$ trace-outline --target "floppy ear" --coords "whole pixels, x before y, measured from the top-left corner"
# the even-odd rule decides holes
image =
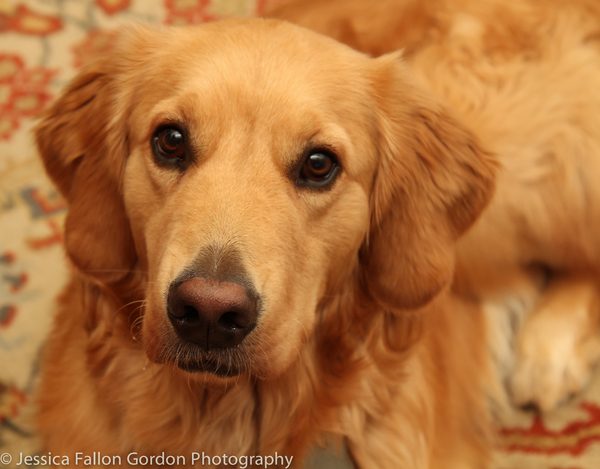
[[[69,207],[65,229],[65,242],[67,254],[75,266],[84,273],[102,282],[109,283],[118,281],[132,269],[137,257],[123,201],[121,182],[128,151],[127,130],[124,123],[126,110],[122,88],[116,83],[124,71],[122,52],[116,52],[83,69],[57,101],[43,113],[42,120],[35,129],[37,145],[48,173],[66,199]]]
[[[412,309],[424,305],[451,281],[454,267],[454,242],[472,224],[491,198],[494,187],[495,162],[489,153],[482,149],[476,137],[450,114],[447,109],[408,80],[408,72],[396,53],[375,60],[379,67],[374,84],[379,116],[379,150],[380,160],[372,195],[372,218],[369,238],[361,253],[365,284],[370,294],[387,309]]]

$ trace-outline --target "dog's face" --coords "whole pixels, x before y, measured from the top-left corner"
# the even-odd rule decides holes
[[[323,37],[284,23],[257,20],[214,24],[198,28],[129,32],[115,53],[86,69],[47,114],[37,130],[38,143],[48,171],[71,204],[66,229],[67,252],[80,271],[108,285],[120,281],[132,268],[146,272],[147,284],[142,336],[147,355],[155,362],[172,362],[188,372],[208,372],[224,378],[246,372],[261,377],[278,375],[292,362],[328,303],[346,285],[357,285],[373,303],[374,310],[414,308],[426,302],[448,283],[452,273],[452,243],[472,222],[490,196],[493,165],[472,136],[408,81],[397,56],[373,60]]]
[[[377,159],[372,139],[376,119],[363,76],[367,60],[347,50],[311,58],[309,46],[297,52],[299,37],[279,38],[268,30],[240,27],[232,29],[197,29],[172,39],[172,53],[155,59],[152,67],[160,71],[160,84],[154,79],[141,84],[139,94],[146,97],[130,118],[130,152],[123,179],[125,205],[138,252],[143,253],[142,265],[147,268],[149,280],[143,338],[152,359],[177,360],[179,365],[189,370],[214,369],[217,373],[236,374],[247,365],[260,375],[280,371],[298,350],[288,344],[299,344],[313,327],[319,303],[339,277],[350,273],[369,225],[369,194]]]

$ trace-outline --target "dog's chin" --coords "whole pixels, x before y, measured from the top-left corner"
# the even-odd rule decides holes
[[[229,378],[233,378],[245,373],[252,373],[253,354],[248,352],[242,345],[231,349],[218,349],[204,350],[192,344],[174,338],[158,347],[148,349],[154,352],[149,358],[156,363],[170,364],[186,373],[195,375],[202,380],[213,378],[217,381]]]
[[[228,378],[237,376],[245,371],[238,367],[227,364],[223,364],[218,361],[212,360],[199,360],[201,361],[180,362],[176,362],[176,366],[182,370],[189,373],[205,373],[213,375],[220,378]]]
[[[228,349],[215,349],[206,350],[191,343],[184,341],[172,334],[161,341],[155,339],[148,333],[144,344],[147,356],[151,362],[158,364],[169,365],[181,372],[188,374],[203,382],[207,380],[216,384],[220,382],[226,382],[230,379],[237,379],[244,375],[251,376],[255,378],[263,379],[274,376],[273,363],[269,356],[264,353],[258,354],[257,350],[263,349],[247,339],[256,339],[249,336],[241,345]]]

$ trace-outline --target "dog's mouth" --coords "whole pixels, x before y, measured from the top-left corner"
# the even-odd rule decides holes
[[[181,340],[173,334],[163,345],[154,360],[158,363],[171,363],[183,371],[196,374],[205,373],[221,378],[235,377],[245,372],[252,372],[253,365],[260,365],[251,358],[255,355],[251,353],[243,345],[230,349],[219,349],[205,350],[192,343],[186,342]]]
[[[225,364],[219,361],[211,359],[204,359],[197,361],[187,361],[183,362],[177,361],[175,363],[181,370],[191,373],[208,373],[213,374],[219,377],[233,377],[240,374],[244,371],[236,365],[235,367],[232,363]]]

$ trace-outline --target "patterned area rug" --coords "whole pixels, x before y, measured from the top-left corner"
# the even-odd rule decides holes
[[[32,455],[42,451],[31,425],[31,395],[39,355],[51,323],[54,299],[67,278],[67,269],[61,244],[65,205],[45,175],[37,158],[31,135],[32,119],[64,85],[82,64],[111,46],[119,27],[132,21],[159,24],[190,24],[230,17],[257,16],[275,0],[49,0],[14,1],[0,0],[0,467],[15,467],[19,452]],[[495,465],[496,469],[600,469],[600,372],[580,399],[542,419],[520,411],[508,416],[499,434]]]

